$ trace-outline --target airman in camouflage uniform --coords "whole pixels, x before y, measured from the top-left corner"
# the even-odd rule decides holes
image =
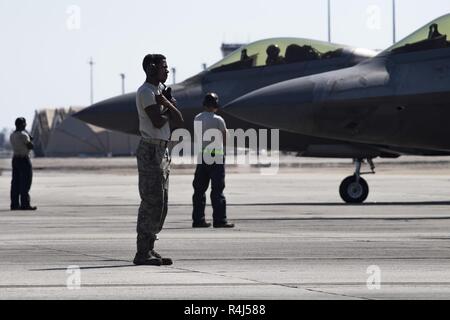
[[[139,190],[141,201],[138,214],[137,231],[137,249],[138,253],[147,254],[153,250],[156,236],[162,229],[167,214],[168,204],[168,194],[170,167],[170,158],[168,150],[164,145],[158,145],[146,142],[145,140],[141,140],[137,152],[137,158],[139,177]]]
[[[145,56],[143,66],[147,76],[146,81],[138,90],[136,96],[136,102],[139,118],[139,123],[141,138],[137,151],[137,161],[139,177],[139,190],[141,201],[138,214],[137,227],[137,252],[133,261],[137,265],[170,265],[173,261],[169,258],[162,258],[154,249],[154,244],[158,233],[162,230],[168,209],[168,195],[170,164],[170,158],[168,147],[171,133],[169,123],[174,127],[179,127],[183,125],[183,118],[176,106],[176,102],[165,89],[164,83],[167,79],[168,73],[168,67],[164,56],[157,54]]]

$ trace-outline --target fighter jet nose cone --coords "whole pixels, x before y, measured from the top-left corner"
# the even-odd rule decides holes
[[[72,116],[78,119],[91,124],[98,125],[99,119],[101,115],[106,116],[106,114],[111,110],[108,110],[107,105],[105,109],[104,103],[105,104],[104,102],[99,102],[85,108],[81,110],[74,114]]]
[[[271,128],[282,128],[296,124],[303,123],[306,119],[310,119],[310,106],[313,101],[313,95],[315,84],[310,81],[298,78],[265,87],[254,91],[240,97],[229,103],[225,106],[223,111],[228,114],[237,118],[259,125]]]
[[[228,114],[243,120],[248,121],[254,123],[258,122],[258,116],[255,112],[259,112],[263,111],[257,107],[262,105],[260,99],[258,92],[251,92],[232,101],[224,106],[223,111]]]
[[[135,103],[135,94],[129,94],[120,96],[99,102],[92,105],[74,114],[73,117],[93,125],[107,129],[135,134],[139,134],[139,127],[137,111]]]
[[[91,107],[87,107],[77,112],[72,115],[73,117],[85,122],[89,122],[90,116],[90,112],[87,110]]]
[[[224,112],[228,114],[239,118],[242,119],[246,116],[242,113],[243,109],[238,107],[243,104],[240,104],[240,99],[237,99],[232,101],[227,104],[222,108]]]

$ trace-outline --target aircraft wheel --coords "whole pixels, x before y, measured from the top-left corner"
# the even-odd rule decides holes
[[[364,179],[360,177],[358,183],[356,177],[357,176],[350,176],[345,179],[342,182],[339,189],[341,198],[347,203],[363,203],[366,199],[369,193],[369,188],[367,183]]]

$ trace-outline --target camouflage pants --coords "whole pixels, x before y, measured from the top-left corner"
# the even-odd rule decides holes
[[[137,150],[137,160],[139,176],[139,190],[141,201],[138,213],[137,226],[137,255],[144,257],[148,256],[149,251],[153,249],[156,236],[162,229],[167,214],[168,204],[168,195],[170,164],[170,158],[168,149],[162,146],[151,144],[141,140]]]

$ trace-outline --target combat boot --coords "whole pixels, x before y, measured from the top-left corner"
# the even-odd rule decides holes
[[[173,263],[172,259],[168,258],[164,258],[158,253],[154,250],[151,250],[150,252],[151,256],[155,257],[156,258],[161,260],[161,264],[164,265],[172,265]]]
[[[209,223],[205,221],[200,221],[202,222],[193,222],[192,227],[195,228],[207,228],[211,227],[211,223]]]
[[[162,264],[162,260],[158,258],[150,256],[150,255],[146,257],[142,257],[141,255],[136,254],[135,259],[134,257],[133,263],[136,265],[146,265],[161,266]]]
[[[35,206],[26,206],[24,207],[20,207],[19,211],[20,210],[27,211],[33,211],[37,210],[37,207]]]
[[[236,226],[232,223],[227,222],[224,222],[220,223],[214,223],[213,226],[215,228],[233,228]]]

